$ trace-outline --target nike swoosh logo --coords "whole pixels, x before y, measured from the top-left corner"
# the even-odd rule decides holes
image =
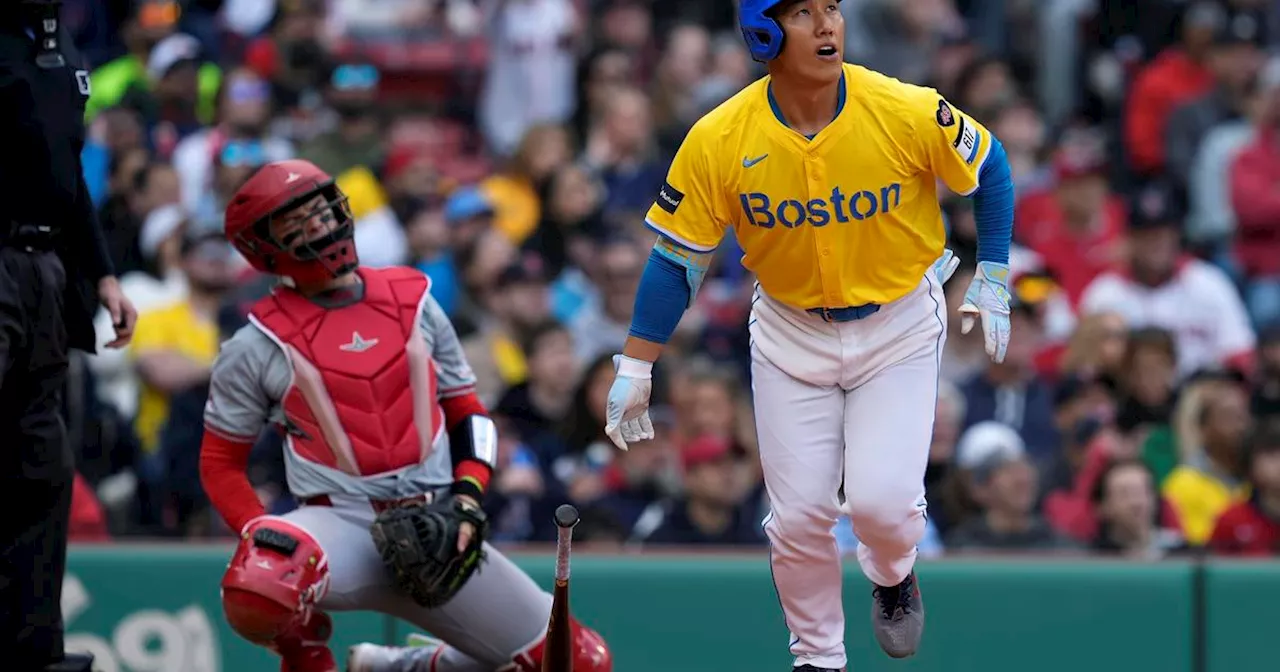
[[[742,165],[745,168],[750,168],[767,158],[768,154],[765,154],[760,156],[753,159],[744,157]]]

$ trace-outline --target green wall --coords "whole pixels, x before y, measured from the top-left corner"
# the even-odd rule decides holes
[[[955,561],[921,563],[919,574],[929,616],[925,643],[917,657],[904,661],[890,661],[875,645],[869,633],[869,586],[851,562],[846,573],[845,595],[851,671],[954,672],[1239,672],[1280,668],[1280,564],[1117,563],[1096,561]],[[572,604],[575,614],[601,631],[614,649],[617,672],[779,671],[788,669],[787,638],[764,556],[580,556],[573,560]],[[222,622],[217,585],[230,551],[229,547],[113,546],[73,548],[64,598],[70,649],[94,650],[102,672],[273,672],[279,667],[270,655],[238,639]],[[400,642],[410,630],[402,623],[373,614],[336,614],[335,651],[360,641]],[[544,586],[550,584],[553,562],[551,556],[517,556],[519,563]]]

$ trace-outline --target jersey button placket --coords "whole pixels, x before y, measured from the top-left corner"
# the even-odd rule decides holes
[[[826,225],[821,227],[813,227],[814,242],[820,281],[822,286],[823,304],[827,307],[839,307],[839,303],[833,303],[833,297],[838,297],[839,290],[834,281],[830,256],[830,234],[825,230],[838,224],[833,215]],[[806,170],[808,198],[827,198],[828,194],[823,192],[823,187],[826,183],[824,166],[821,160],[811,149],[806,153],[804,161]]]

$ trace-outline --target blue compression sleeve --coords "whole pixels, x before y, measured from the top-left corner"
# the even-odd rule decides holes
[[[977,230],[977,260],[1008,264],[1012,234],[1015,193],[1007,154],[998,139],[992,137],[992,147],[979,175],[979,188],[972,196],[975,221]]]
[[[651,253],[639,283],[633,313],[630,335],[655,343],[666,344],[681,319],[690,299],[690,290],[685,268],[655,250]]]

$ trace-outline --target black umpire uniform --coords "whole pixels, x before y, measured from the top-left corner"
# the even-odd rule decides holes
[[[57,0],[3,0],[0,4],[0,489],[7,504],[0,519],[0,669],[89,671],[91,658],[65,655],[60,605],[74,464],[60,412],[60,399],[66,378],[69,347],[93,352],[95,341],[92,321],[97,305],[97,282],[114,271],[81,171],[80,155],[85,137],[83,118],[90,88],[88,70],[57,18]]]

